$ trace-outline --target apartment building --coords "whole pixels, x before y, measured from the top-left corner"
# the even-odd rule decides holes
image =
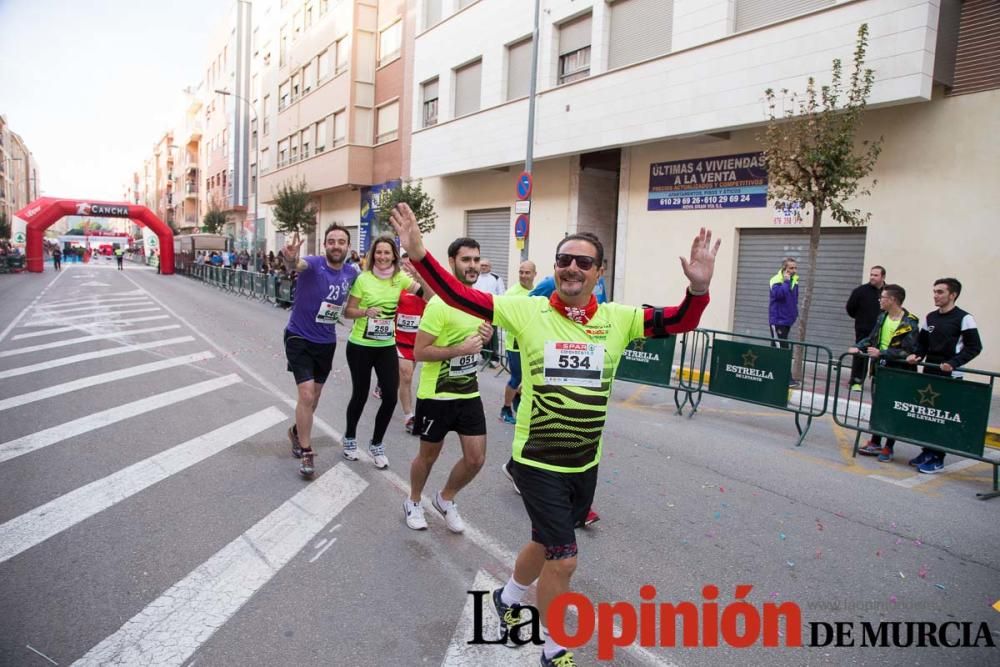
[[[750,167],[761,148],[756,137],[766,122],[765,89],[802,91],[809,76],[827,84],[834,57],[850,64],[859,25],[868,23],[871,35],[867,61],[877,77],[860,139],[885,137],[873,195],[854,204],[873,213],[870,225],[858,229],[825,222],[808,337],[842,352],[854,336],[843,308],[850,289],[864,281],[869,265],[886,265],[889,279],[908,288],[907,306],[920,313],[933,309],[930,292],[934,278],[954,274],[966,284],[961,305],[975,314],[985,337],[1000,329],[1000,303],[987,295],[998,254],[982,243],[998,218],[988,194],[1000,177],[1000,4],[985,0],[541,0],[529,257],[547,274],[556,242],[565,234],[584,229],[599,234],[608,250],[608,274],[615,299],[633,303],[676,303],[685,285],[676,260],[702,225],[724,238],[705,326],[757,334],[767,331],[767,281],[785,255],[798,255],[800,266],[808,249],[808,215],[772,209],[759,186],[738,201],[664,195],[666,176],[691,168],[731,171]],[[519,254],[512,240],[515,182],[525,159],[534,7],[528,0],[419,0],[415,5],[416,29],[412,64],[410,177],[420,178],[436,200],[440,219],[428,245],[440,254],[456,235],[478,238],[498,273],[514,277]],[[991,368],[1000,364],[1000,352],[988,346],[977,366]]]
[[[25,232],[24,222],[14,218],[14,213],[24,207],[40,195],[38,165],[33,155],[21,137],[9,127],[5,116],[0,115],[0,210],[11,224],[11,240],[20,245],[24,244],[22,237]]]
[[[366,248],[372,200],[382,190],[397,183],[405,172],[409,143],[409,66],[407,39],[412,43],[413,22],[406,0],[277,0],[254,9],[262,12],[259,26],[255,17],[254,50],[254,106],[259,108],[260,202],[271,205],[276,190],[283,184],[305,181],[318,211],[318,230],[335,221],[350,227],[355,248]],[[267,246],[272,250],[284,241],[267,212]],[[309,236],[307,248],[319,251],[319,234]]]
[[[173,189],[173,216],[175,229],[181,234],[197,233],[200,229],[202,218],[204,214],[202,202],[199,198],[200,166],[200,151],[202,135],[202,110],[201,89],[188,88],[184,93],[186,102],[184,118],[175,132],[176,144],[176,176]]]

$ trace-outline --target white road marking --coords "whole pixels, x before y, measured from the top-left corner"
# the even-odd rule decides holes
[[[463,517],[466,527],[463,536],[506,567],[512,568],[517,555],[495,539],[478,529],[467,519]],[[294,409],[297,401],[288,396],[258,373],[238,359],[228,359],[260,385],[271,393],[279,400]],[[667,662],[637,644],[622,648],[637,657],[645,664],[663,667],[677,667],[673,663]],[[222,354],[227,355],[226,351],[202,333],[182,316],[154,296],[149,296],[166,311]],[[405,495],[409,494],[410,484],[390,470],[383,470],[378,477],[387,480]],[[342,443],[342,435],[323,420],[314,415],[314,425],[338,443]],[[445,521],[436,513],[429,513],[433,520]],[[422,501],[429,506],[430,500],[426,495],[422,495]],[[622,633],[620,626],[615,624],[616,634]],[[361,456],[370,461],[370,456],[365,452]],[[130,278],[126,278],[138,286]]]
[[[8,334],[20,321],[38,302],[44,295],[59,279],[62,275],[61,271],[56,276],[23,310],[8,324],[0,334],[0,341],[4,340]]]
[[[332,538],[323,548],[310,559],[309,558],[309,563],[313,563],[323,555],[337,540],[337,538]]]
[[[285,420],[286,416],[277,407],[270,407],[209,432],[72,491],[0,525],[0,564],[145,489]]]
[[[0,411],[5,410],[72,392],[82,389],[179,366],[214,358],[214,353],[207,351],[195,353],[161,360],[86,377],[0,400]]]
[[[236,374],[231,374],[176,389],[104,410],[0,444],[0,463],[94,430],[161,408],[241,382],[242,378]]]
[[[84,361],[151,349],[194,341],[192,336],[177,337],[93,351],[29,365],[0,371],[0,379],[4,379],[38,372],[68,365]]]
[[[869,475],[867,477],[906,488],[913,488],[932,481],[938,475],[945,474],[949,472],[956,472],[961,470],[981,463],[980,461],[972,459],[962,459],[944,467],[940,473],[932,474],[919,473],[910,477],[899,479],[895,479],[876,474]]]
[[[140,290],[131,290],[129,291],[102,295],[98,297],[87,296],[87,297],[47,301],[43,303],[38,304],[38,308],[47,307],[57,307],[78,304],[101,304],[134,299],[140,296],[145,297],[144,293]]]
[[[497,644],[488,645],[467,643],[474,637],[474,608],[475,600],[471,595],[467,595],[461,616],[452,637],[442,663],[442,667],[506,667],[514,662],[513,658],[516,654],[513,648]],[[490,604],[488,608],[485,603],[482,611],[483,629],[483,637],[488,640],[496,640],[499,636],[498,623],[490,595],[484,600]],[[504,584],[483,570],[479,570],[470,589],[478,591],[492,591]],[[532,652],[530,657],[537,660],[537,652]],[[526,647],[520,650],[531,651]]]
[[[138,664],[181,665],[222,626],[317,534],[369,485],[342,463],[332,468],[206,561],[73,664],[78,665]]]
[[[119,311],[111,313],[100,311],[84,315],[77,315],[69,317],[54,316],[50,317],[37,317],[22,325],[22,327],[29,327],[46,326],[84,320],[90,320],[94,323],[98,323],[103,321],[111,323],[115,322],[117,317],[123,315],[160,311],[161,309],[154,306],[144,308],[138,308],[130,310]],[[145,304],[134,304],[137,305],[147,305]]]
[[[81,284],[81,286],[88,287],[109,287],[112,285],[96,281],[91,281],[87,282]]]
[[[88,312],[108,312],[120,308],[127,308],[139,305],[146,305],[150,303],[149,298],[137,297],[127,302],[122,301],[110,304],[97,304],[78,307],[58,308],[42,309],[36,308],[36,315],[43,314],[47,316],[58,315],[70,315]]]
[[[84,323],[73,325],[69,325],[52,329],[23,334],[19,334],[12,337],[11,340],[17,340],[44,336],[76,331],[84,331],[89,332],[96,327],[107,326],[130,325],[135,323],[160,320],[169,319],[169,315],[159,315],[157,316],[149,316],[119,320],[113,320],[101,322]]]
[[[95,334],[43,344],[12,349],[0,353],[0,357],[7,357],[77,344],[80,343],[101,340],[107,340],[117,342],[118,338],[181,328],[175,324],[135,330],[113,334]]]
[[[59,664],[47,656],[31,646],[26,644],[26,648],[27,648],[38,655],[45,659],[49,662],[54,665],[58,665]]]

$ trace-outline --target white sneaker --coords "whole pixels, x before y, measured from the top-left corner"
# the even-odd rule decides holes
[[[511,483],[515,492],[519,495],[522,495],[516,483],[513,478],[512,474],[509,468],[510,461],[503,463],[501,469],[504,475]]]
[[[369,451],[374,461],[374,464],[377,469],[386,469],[389,465],[389,461],[384,452],[384,445],[380,444],[376,445],[372,444],[369,447]]]
[[[359,460],[359,456],[357,448],[357,443],[356,438],[343,438],[343,454],[344,458],[350,461],[355,461]]]
[[[450,531],[454,533],[462,533],[465,529],[464,523],[457,509],[457,505],[453,502],[445,503],[438,492],[433,499],[432,503],[434,507],[444,518],[447,526]],[[446,503],[447,509],[444,508]]]
[[[424,513],[423,506],[419,503],[414,503],[407,499],[405,499],[403,505],[405,518],[407,526],[414,530],[426,530],[428,527]]]

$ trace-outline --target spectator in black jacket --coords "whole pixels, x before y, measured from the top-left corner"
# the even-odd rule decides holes
[[[906,359],[911,365],[921,359],[928,363],[938,364],[938,368],[924,367],[924,374],[952,376],[955,370],[967,364],[982,352],[982,345],[976,322],[971,314],[956,306],[956,302],[963,286],[956,278],[940,278],[933,285],[933,300],[937,309],[927,315],[919,330],[917,350]],[[909,461],[909,465],[916,466],[921,473],[932,474],[940,472],[943,468],[944,452],[925,447],[920,455]]]
[[[885,283],[886,272],[884,267],[877,265],[871,268],[868,282],[854,289],[851,294],[846,304],[846,312],[854,321],[856,341],[860,340],[871,331],[880,313],[879,298]],[[850,383],[852,391],[861,391],[869,366],[870,360],[863,356],[855,356],[853,362]]]

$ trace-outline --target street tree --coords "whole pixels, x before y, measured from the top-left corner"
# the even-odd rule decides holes
[[[302,179],[296,182],[290,180],[279,185],[277,191],[273,192],[274,203],[272,211],[277,229],[286,234],[298,233],[303,235],[312,231],[316,224],[317,210],[312,201],[306,181]]]
[[[420,230],[424,235],[430,232],[435,228],[437,215],[434,209],[434,199],[425,192],[420,181],[406,181],[398,187],[382,191],[376,202],[375,217],[378,229],[373,232],[374,237],[381,233],[390,233],[392,228],[389,223],[389,216],[395,206],[400,203],[407,203],[414,213]]]
[[[210,206],[203,219],[202,224],[202,230],[207,233],[214,234],[221,234],[228,221],[224,212],[219,208],[217,203],[213,202]]]
[[[874,80],[873,70],[864,66],[869,36],[868,24],[862,24],[858,30],[852,70],[848,81],[844,82],[841,59],[833,59],[831,82],[818,88],[814,77],[808,79],[804,94],[791,93],[786,89],[780,90],[783,109],[778,109],[779,97],[772,88],[765,91],[768,108],[768,125],[758,140],[763,145],[768,175],[768,198],[779,208],[798,208],[801,213],[811,217],[808,260],[803,276],[804,292],[798,321],[800,341],[806,339],[810,306],[813,299],[818,249],[824,216],[829,213],[835,221],[852,226],[864,226],[872,215],[847,205],[858,197],[870,195],[877,181],[867,181],[881,151],[882,139],[856,141]],[[801,364],[801,348],[796,349],[795,368]]]

